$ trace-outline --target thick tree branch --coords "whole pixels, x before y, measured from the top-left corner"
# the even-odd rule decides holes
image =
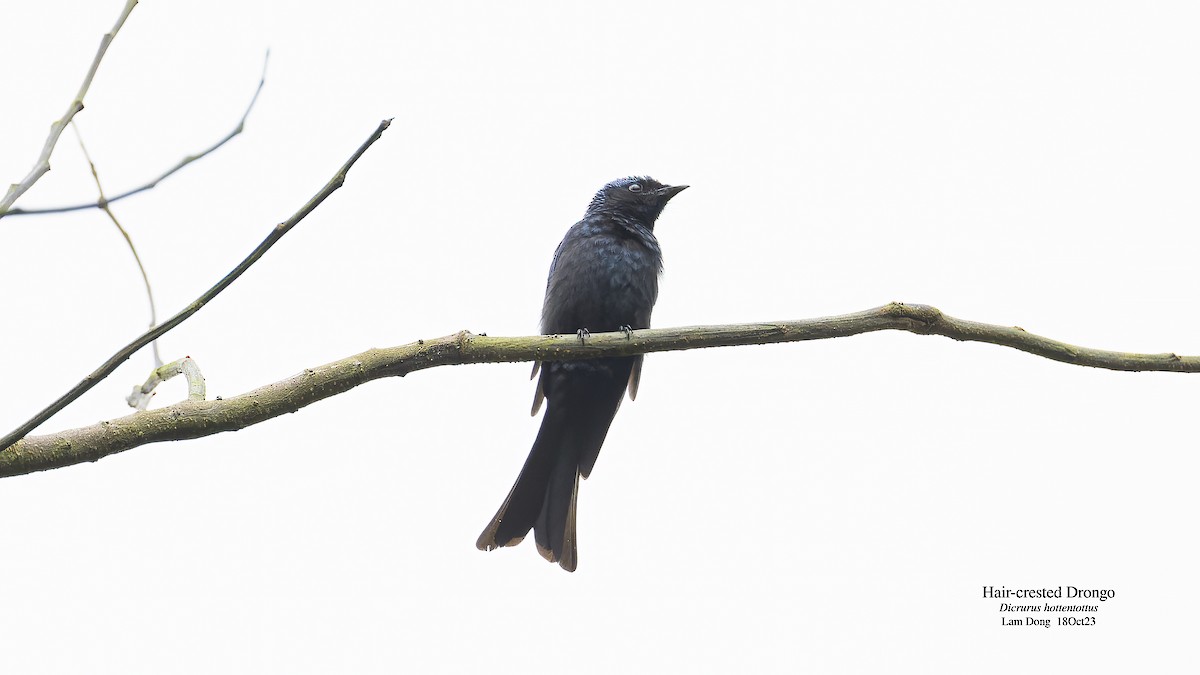
[[[0,201],[0,219],[7,215],[13,203],[46,173],[50,170],[49,160],[58,140],[66,126],[70,123],[76,114],[84,108],[83,100],[88,91],[101,62],[109,46],[136,5],[139,0],[128,0],[113,28],[103,36],[98,50],[79,90],[62,118],[51,125],[51,130],[38,159],[30,173],[19,183],[11,185],[4,197]]]
[[[235,268],[192,303],[164,323],[146,332],[124,347],[69,391],[25,423],[0,439],[0,448],[7,448],[90,389],[114,371],[141,348],[152,342],[185,321],[236,280],[294,226],[302,220],[343,184],[349,170],[390,125],[391,119],[382,121],[371,135],[340,168],[330,181],[290,218],[274,227],[269,235]]]
[[[149,182],[138,187],[125,191],[110,198],[100,197],[99,201],[59,207],[31,208],[32,209],[13,208],[3,215],[10,216],[33,215],[68,212],[96,208],[104,208],[108,205],[125,198],[154,188],[161,182],[186,166],[210,154],[244,131],[244,125],[252,110],[265,83],[265,76],[269,54],[269,50],[264,60],[263,68],[258,85],[249,104],[235,128],[208,148],[196,154],[186,156],[175,165]]]
[[[1065,344],[1018,329],[952,318],[929,306],[894,303],[870,310],[832,317],[767,323],[640,330],[628,338],[622,333],[594,334],[582,345],[576,336],[490,337],[467,332],[386,349],[375,349],[306,371],[287,379],[226,400],[190,401],[73,430],[25,439],[0,452],[0,477],[18,475],[92,461],[148,443],[189,439],[245,428],[349,390],[365,382],[439,366],[476,363],[566,360],[723,346],[777,343],[843,337],[882,330],[897,330],[1005,346],[1069,364],[1126,371],[1200,372],[1200,357],[1169,354],[1137,354],[1098,350]]]

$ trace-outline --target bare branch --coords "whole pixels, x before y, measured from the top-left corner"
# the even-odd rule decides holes
[[[186,156],[175,165],[148,183],[106,199],[102,197],[99,202],[92,202],[60,207],[34,208],[29,209],[13,208],[3,215],[14,216],[59,213],[96,208],[102,208],[106,205],[136,194],[155,188],[159,183],[191,163],[207,156],[244,131],[244,125],[253,108],[264,85],[269,53],[268,49],[258,85],[249,104],[235,128],[213,145],[199,153]]]
[[[173,329],[194,314],[231,284],[259,259],[281,238],[343,184],[348,171],[389,126],[391,119],[382,121],[371,135],[340,168],[330,181],[293,215],[285,221],[275,226],[270,234],[237,266],[211,288],[177,314],[162,324],[149,330],[121,349],[103,364],[69,391],[25,423],[0,439],[0,448],[7,448],[104,379],[141,348]]]
[[[111,209],[104,193],[97,169],[87,149],[77,124],[72,120],[71,126],[86,160],[97,187],[100,206],[123,237],[133,256],[142,277],[147,294],[150,308],[150,315],[149,328],[153,328],[157,323],[157,313],[151,285],[148,275],[130,235],[127,230],[123,227]],[[153,360],[155,367],[161,366],[162,362],[158,349],[157,340],[151,343],[153,352]]]
[[[122,12],[112,30],[103,36],[98,51],[78,92],[62,118],[52,124],[50,134],[36,163],[28,175],[19,183],[11,185],[3,199],[0,199],[0,219],[5,216],[15,201],[46,173],[50,170],[49,159],[61,134],[77,113],[83,109],[83,100],[93,80],[102,59],[112,41],[136,5],[139,0],[128,0]]]
[[[155,393],[155,388],[161,383],[178,375],[184,375],[187,382],[189,391],[188,400],[195,401],[205,401],[206,391],[205,381],[197,364],[191,357],[185,357],[168,364],[157,367],[151,374],[143,385],[134,387],[132,392],[126,399],[127,403],[138,410],[142,411],[146,410]]]
[[[1200,372],[1200,357],[1169,354],[1135,354],[1078,347],[1029,333],[1020,328],[985,324],[953,318],[930,306],[895,303],[847,315],[783,322],[641,330],[628,337],[622,332],[594,334],[583,344],[574,336],[490,337],[467,332],[386,349],[373,349],[302,373],[233,398],[211,401],[190,401],[81,428],[44,436],[30,437],[0,451],[0,477],[18,475],[92,461],[148,443],[190,439],[243,428],[286,414],[374,379],[397,376],[438,366],[499,362],[568,360],[710,347],[776,343],[835,338],[885,330],[897,330],[1005,346],[1073,365],[1128,371]]]

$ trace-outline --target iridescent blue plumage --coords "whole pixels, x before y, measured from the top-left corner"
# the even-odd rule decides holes
[[[625,390],[635,396],[640,375],[642,356],[545,363],[538,383],[534,413],[545,398],[547,409],[535,443],[507,498],[476,543],[483,551],[519,543],[532,527],[540,554],[571,572],[577,565],[575,516],[579,478],[589,476]],[[580,334],[649,328],[663,257],[652,228],[669,199],[688,186],[666,186],[650,178],[630,176],[607,183],[593,198],[583,219],[570,228],[557,249],[550,269],[542,315],[543,334]]]
[[[641,184],[643,188],[653,185],[652,189],[664,186],[648,176],[630,176],[611,181],[598,191],[594,196],[588,208],[589,212],[594,210],[601,209],[611,200],[606,199],[608,192],[615,190],[627,190],[628,186],[635,184]]]

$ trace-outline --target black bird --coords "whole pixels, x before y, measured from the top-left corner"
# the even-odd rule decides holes
[[[548,407],[530,454],[503,504],[476,542],[479,550],[517,545],[532,527],[539,554],[570,572],[576,570],[576,511],[579,477],[588,478],[626,389],[632,401],[636,397],[643,356],[545,363],[536,390],[532,414],[546,401]],[[663,256],[652,228],[668,201],[688,186],[667,186],[647,177],[627,177],[608,183],[594,196],[582,220],[571,227],[556,250],[548,278],[541,323],[542,334],[579,334],[581,341],[591,332],[629,331],[648,328],[657,295]],[[534,376],[542,364],[534,363]]]

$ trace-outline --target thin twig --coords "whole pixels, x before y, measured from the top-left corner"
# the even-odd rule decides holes
[[[340,168],[330,181],[294,214],[285,221],[275,226],[270,234],[240,263],[212,287],[181,311],[162,324],[148,331],[121,349],[103,364],[69,391],[32,418],[0,439],[0,448],[7,448],[104,379],[141,348],[176,327],[198,311],[237,279],[293,227],[302,220],[343,184],[348,171],[389,126],[391,119],[381,121],[371,135]]]
[[[156,305],[154,299],[151,285],[148,275],[130,235],[121,224],[109,206],[109,202],[105,197],[102,185],[95,165],[87,149],[77,125],[72,119],[71,126],[90,169],[98,190],[100,207],[107,215],[123,237],[134,258],[142,277],[149,301],[150,311],[150,319],[149,328],[152,329],[157,323]],[[154,366],[159,368],[162,364],[156,340],[151,343],[153,354]]]
[[[109,204],[139,193],[153,189],[161,182],[186,166],[210,154],[244,131],[245,122],[250,114],[265,83],[266,70],[270,52],[265,55],[260,80],[250,102],[235,128],[224,137],[208,148],[197,154],[186,156],[175,165],[148,183],[119,194],[107,200]],[[7,212],[7,216],[33,215],[68,212],[103,207],[102,202],[90,202],[70,206],[24,209],[15,207]]]
[[[184,375],[187,382],[189,391],[188,400],[195,401],[204,401],[206,396],[206,390],[205,381],[199,368],[194,359],[188,356],[168,364],[161,365],[154,370],[143,385],[134,387],[132,392],[126,399],[127,403],[138,410],[142,411],[146,410],[155,393],[156,386],[161,383],[178,375]]]
[[[11,185],[3,199],[0,199],[0,219],[7,215],[13,203],[50,169],[49,159],[59,138],[66,126],[83,107],[83,100],[93,80],[102,59],[112,41],[138,2],[138,0],[128,0],[122,12],[112,30],[103,36],[98,50],[79,90],[62,118],[52,124],[50,134],[45,143],[42,152],[30,173],[19,183]]]
[[[711,347],[777,343],[836,338],[884,330],[895,330],[1005,346],[1069,364],[1124,371],[1200,372],[1200,356],[1125,353],[1078,347],[1029,333],[1020,328],[985,324],[953,318],[930,306],[895,303],[847,315],[783,322],[641,330],[628,337],[622,332],[594,334],[582,345],[576,336],[491,337],[464,332],[386,349],[373,349],[296,375],[236,397],[211,401],[188,401],[78,429],[25,439],[0,452],[0,478],[92,461],[148,443],[196,438],[240,429],[295,411],[312,403],[345,392],[365,382],[440,366],[478,363],[565,360]]]

